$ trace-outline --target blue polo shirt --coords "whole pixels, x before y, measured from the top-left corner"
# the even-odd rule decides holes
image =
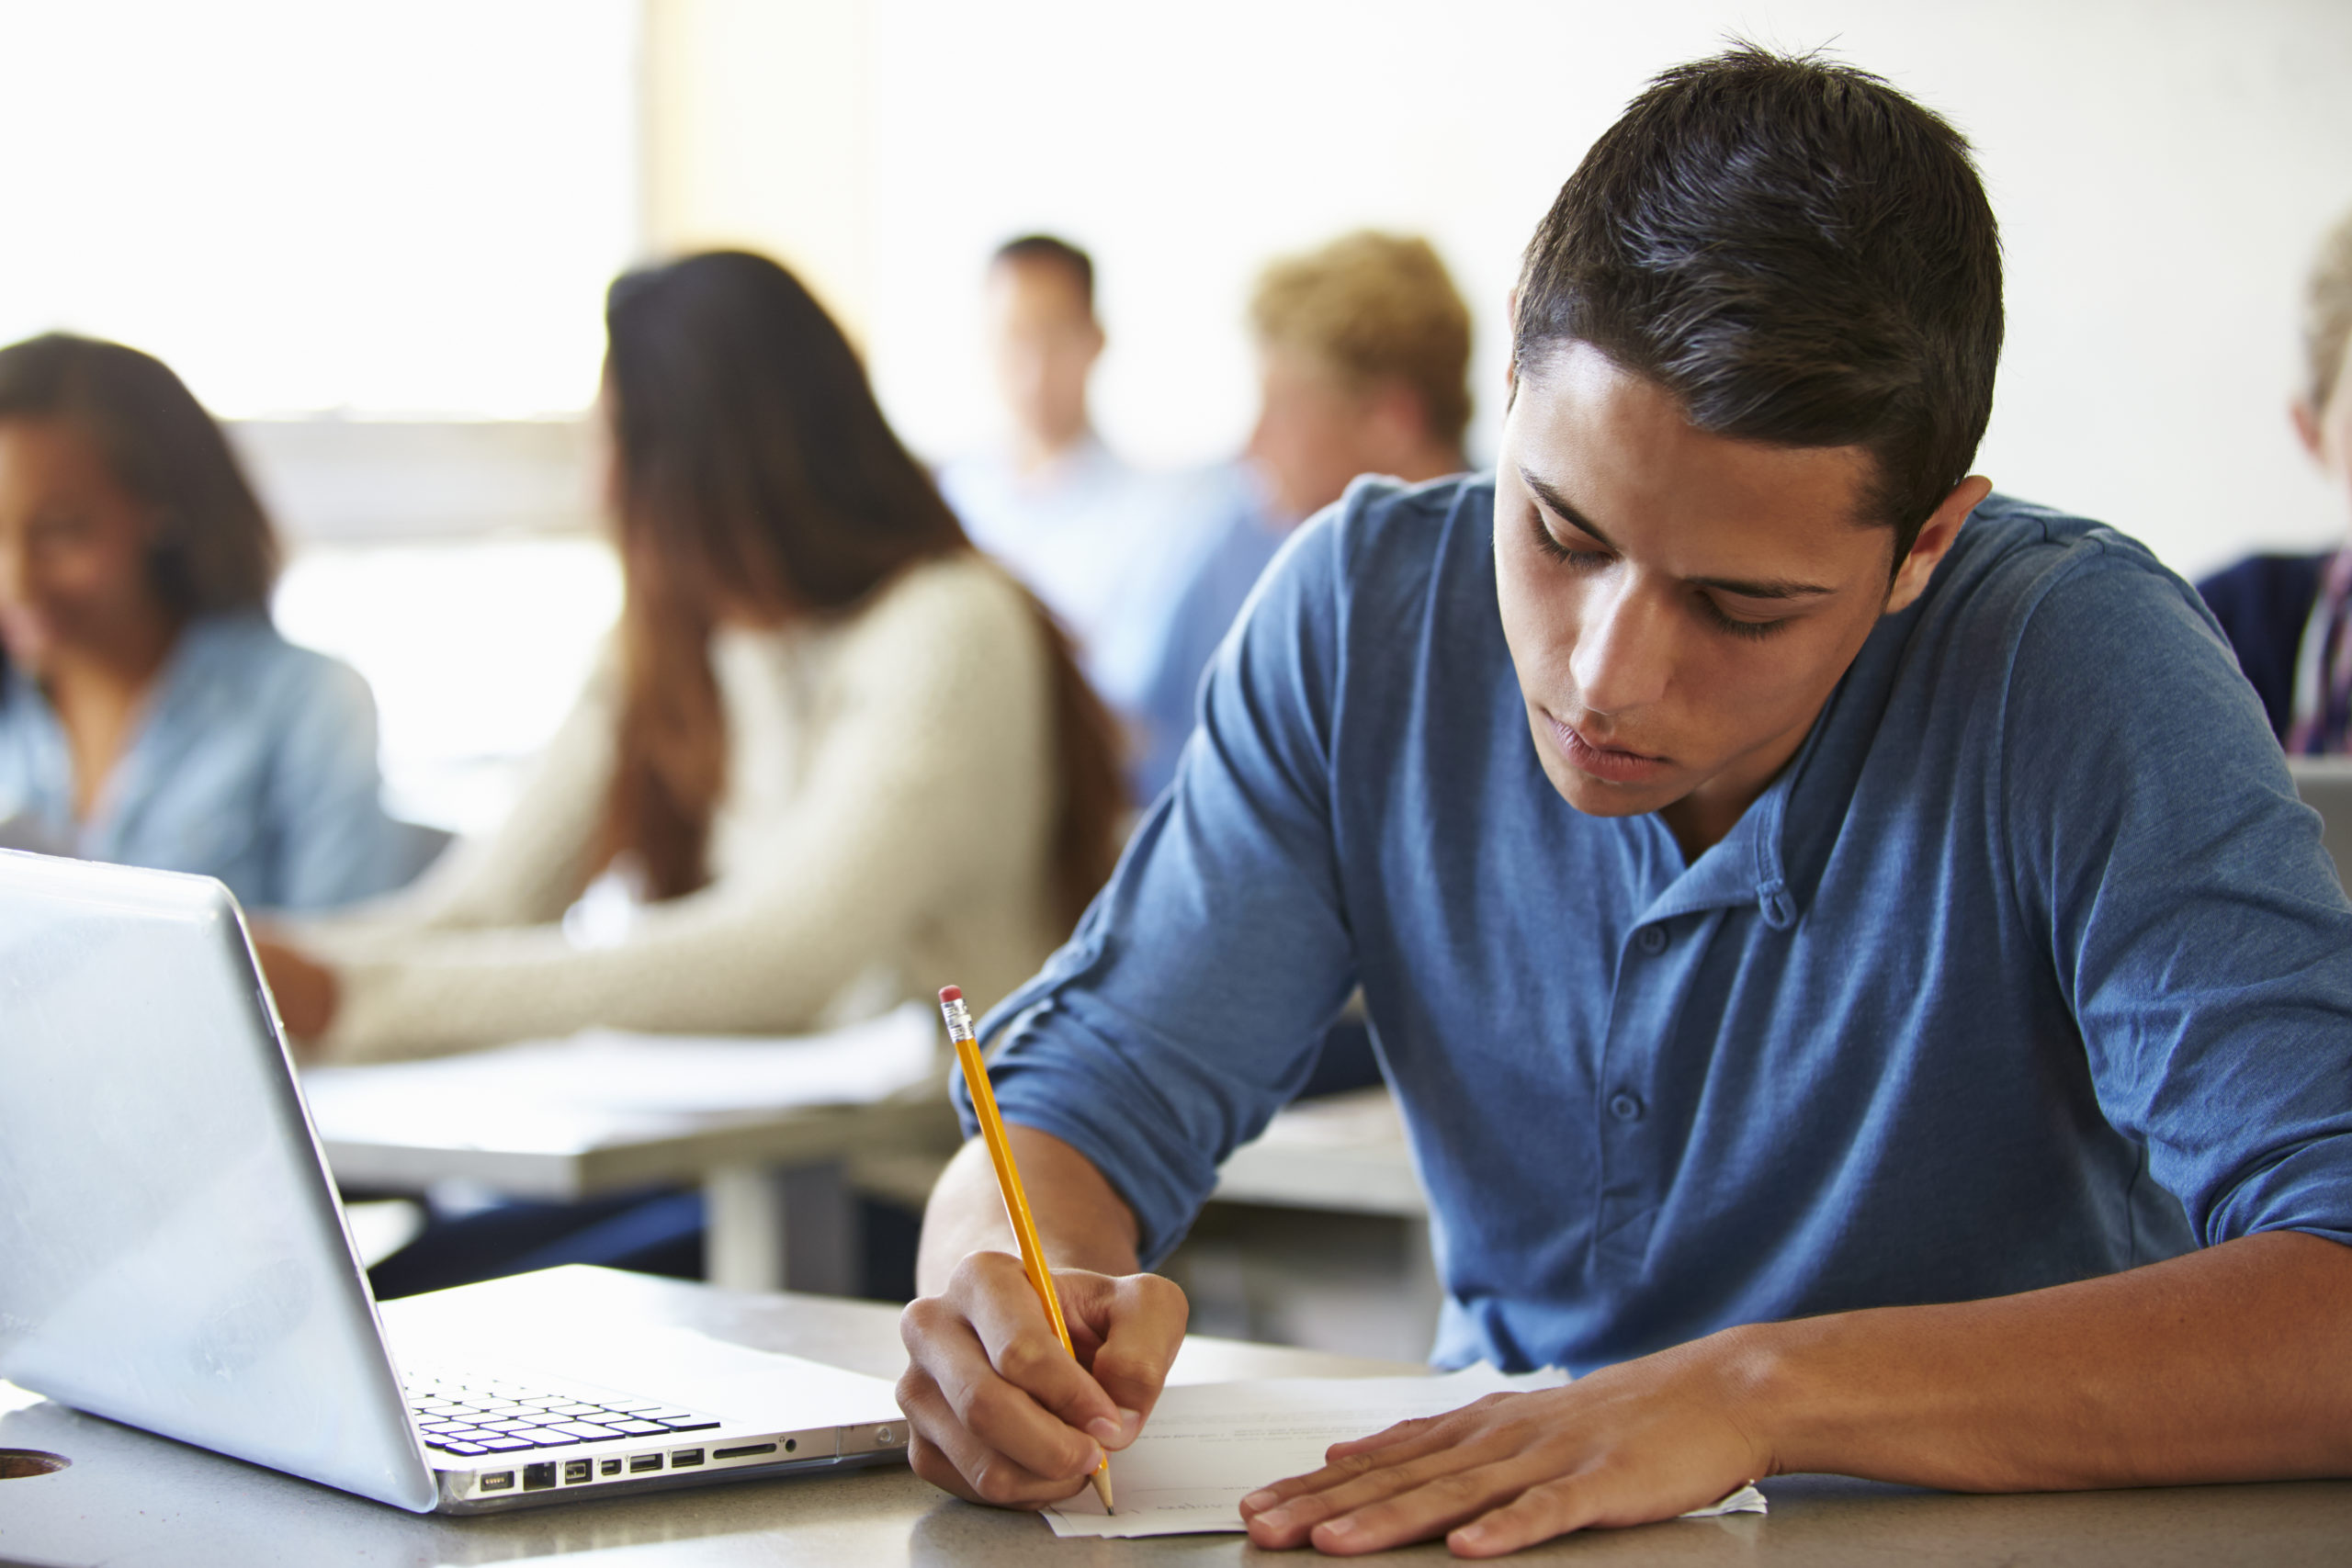
[[[1659,819],[1581,815],[1543,776],[1497,614],[1490,479],[1451,479],[1412,490],[1363,482],[1286,546],[1212,664],[1181,771],[1069,944],[988,1020],[1004,1114],[1067,1139],[1096,1164],[1136,1212],[1148,1260],[1179,1241],[1228,1153],[1255,1135],[1305,1077],[1326,1022],[1358,983],[1430,1199],[1444,1309],[1435,1359],[1591,1369],[1747,1321],[2011,1293],[2114,1271],[2254,1232],[2294,1228],[2352,1243],[2352,912],[2252,693],[2194,592],[2129,537],[1998,496],[1981,505],[1918,603],[1878,625],[1792,761],[1724,840],[1689,864]]]

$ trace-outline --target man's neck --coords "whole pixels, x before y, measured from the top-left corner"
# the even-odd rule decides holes
[[[1461,447],[1426,440],[1396,456],[1384,470],[1409,483],[1418,483],[1464,471],[1468,466]]]
[[[1688,795],[1658,809],[1659,818],[1675,837],[1688,866],[1729,834],[1747,811],[1768,790],[1803,745],[1820,710],[1816,707],[1812,716],[1724,770]]]
[[[1026,430],[1016,432],[1012,453],[1015,471],[1024,478],[1033,478],[1065,463],[1092,441],[1091,425],[1082,423],[1058,439],[1050,439]]]
[[[41,672],[40,683],[64,732],[74,769],[74,810],[77,820],[86,820],[94,811],[108,777],[128,748],[148,698],[175,639],[176,626],[159,627],[160,636],[138,638],[136,645],[108,650],[107,656],[69,654],[53,660]]]

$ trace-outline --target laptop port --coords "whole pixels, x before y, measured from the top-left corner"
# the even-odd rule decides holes
[[[660,1471],[662,1465],[662,1456],[658,1453],[632,1456],[628,1461],[628,1472],[633,1474]]]
[[[675,1450],[671,1456],[672,1469],[702,1465],[706,1451],[701,1448]]]
[[[477,1478],[477,1489],[481,1492],[489,1492],[511,1490],[514,1485],[514,1476],[512,1471],[482,1474]]]
[[[774,1441],[716,1450],[711,1456],[715,1461],[720,1461],[776,1452],[777,1446]]]
[[[523,1469],[523,1489],[528,1491],[553,1488],[557,1483],[557,1464],[551,1461],[528,1464]]]
[[[616,1459],[607,1459],[601,1461],[600,1473],[606,1476],[613,1476],[620,1474],[622,1471],[622,1461]]]
[[[592,1478],[594,1462],[587,1460],[565,1461],[563,1477],[565,1484],[580,1484],[588,1483]]]

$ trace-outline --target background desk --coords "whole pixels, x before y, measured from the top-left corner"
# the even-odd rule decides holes
[[[701,1186],[707,1201],[706,1276],[714,1283],[740,1290],[773,1290],[789,1284],[809,1291],[845,1292],[854,1288],[855,1260],[842,1162],[875,1148],[922,1147],[955,1138],[954,1116],[943,1100],[913,1100],[872,1105],[728,1113],[650,1135],[620,1117],[605,1127],[584,1126],[560,1146],[509,1147],[437,1143],[429,1125],[402,1137],[345,1135],[329,1122],[319,1127],[322,1145],[338,1184],[349,1190],[421,1191],[443,1180],[472,1181],[509,1198],[571,1201],[662,1183]]]
[[[959,1140],[941,1075],[937,1017],[922,1004],[825,1034],[775,1041],[599,1034],[412,1063],[316,1069],[304,1074],[310,1108],[334,1177],[346,1190],[420,1193],[441,1183],[464,1182],[510,1199],[567,1202],[659,1185],[701,1186],[707,1201],[706,1277],[729,1288],[856,1293],[856,1236],[842,1165],[855,1156],[952,1150]]]
[[[49,1449],[76,1461],[58,1474],[0,1482],[0,1562],[144,1568],[301,1568],[355,1562],[392,1568],[571,1559],[628,1568],[899,1568],[1316,1562],[1254,1552],[1240,1536],[1057,1541],[1040,1519],[955,1502],[900,1469],[761,1482],[462,1520],[415,1517],[40,1403],[0,1416],[0,1447]],[[1510,1561],[1833,1567],[1865,1563],[2149,1565],[2341,1563],[2352,1540],[2352,1483],[2313,1483],[2018,1497],[1958,1497],[1813,1476],[1766,1482],[1771,1515],[1670,1523],[1570,1538]],[[387,1318],[459,1324],[531,1320],[588,1302],[646,1324],[672,1324],[889,1377],[903,1365],[893,1310],[865,1303],[801,1297],[758,1297],[598,1270],[565,1269],[388,1304]],[[1307,1352],[1199,1340],[1188,1345],[1182,1368],[1194,1377],[1338,1374],[1401,1369]],[[1439,1545],[1396,1552],[1380,1561],[1451,1562]]]

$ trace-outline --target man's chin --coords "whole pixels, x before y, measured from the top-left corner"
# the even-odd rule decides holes
[[[1548,781],[1569,806],[1586,815],[1602,818],[1620,818],[1646,814],[1662,809],[1689,792],[1679,776],[1671,781],[1648,781],[1635,785],[1600,780],[1558,759],[1547,758],[1544,771]]]

